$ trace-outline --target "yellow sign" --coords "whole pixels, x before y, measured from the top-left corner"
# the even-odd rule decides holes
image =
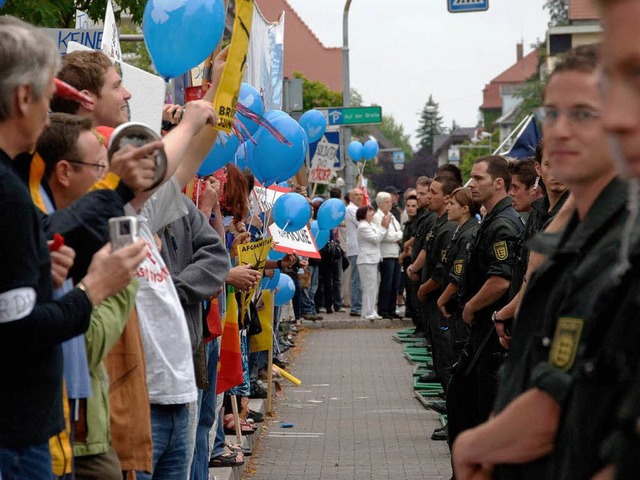
[[[575,359],[583,326],[583,319],[567,317],[558,319],[549,356],[549,362],[555,367],[566,372],[573,366]]]
[[[238,265],[251,265],[252,269],[259,271],[262,276],[264,272],[264,268],[267,257],[272,245],[272,237],[267,238],[252,242],[238,245]],[[241,318],[243,322],[245,313],[254,294],[257,288],[257,285],[248,292],[243,292],[241,304]]]
[[[495,255],[497,259],[502,261],[507,259],[508,257],[508,249],[506,241],[500,241],[493,244],[493,248]]]
[[[455,275],[460,276],[462,273],[463,272],[464,260],[455,260],[454,263],[453,267],[454,273]]]
[[[219,119],[215,129],[230,133],[232,128],[239,91],[247,61],[247,53],[249,44],[254,5],[254,0],[237,0],[235,8],[236,13],[228,57],[222,75],[219,86],[214,98],[213,105]]]
[[[274,311],[273,298],[273,291],[269,290],[262,290],[260,299],[263,301],[257,300],[257,309],[260,322],[262,329],[261,333],[251,336],[250,341],[250,352],[266,351],[271,350],[273,346],[273,315]]]

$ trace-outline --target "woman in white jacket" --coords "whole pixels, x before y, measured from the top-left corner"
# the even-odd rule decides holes
[[[402,228],[399,222],[391,215],[391,219],[387,231],[380,244],[380,249],[382,260],[380,264],[380,282],[378,294],[377,309],[378,314],[385,318],[400,318],[396,313],[396,299],[400,281],[400,264],[398,259],[400,251],[400,242],[403,236]],[[390,213],[393,204],[391,195],[386,192],[379,192],[376,197],[376,201],[378,209],[373,218],[372,223],[377,226],[381,226],[382,219]]]
[[[376,299],[378,288],[377,276],[378,274],[378,266],[381,259],[380,244],[387,232],[391,219],[391,214],[387,214],[381,221],[381,226],[379,227],[372,223],[375,212],[372,206],[368,205],[359,208],[356,212],[356,219],[359,222],[357,232],[358,246],[359,250],[357,260],[357,267],[361,279],[362,295],[362,305],[361,316],[366,319],[371,321],[383,318],[378,315],[376,309]]]

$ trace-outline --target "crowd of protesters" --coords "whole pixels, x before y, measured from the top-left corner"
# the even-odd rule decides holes
[[[127,121],[129,94],[110,60],[100,52],[76,52],[61,60],[53,43],[37,29],[14,18],[0,16],[0,222],[5,255],[0,277],[0,370],[5,394],[0,396],[0,479],[100,478],[208,478],[208,466],[234,466],[244,462],[244,447],[225,443],[225,430],[251,435],[262,416],[248,409],[248,397],[264,397],[264,352],[250,351],[257,313],[264,307],[259,295],[239,322],[243,383],[217,396],[219,346],[213,327],[235,307],[240,292],[252,291],[262,281],[260,272],[236,262],[238,246],[258,236],[263,220],[248,213],[247,197],[252,185],[252,176],[231,166],[193,184],[194,175],[215,141],[213,99],[226,58],[226,49],[216,57],[212,85],[203,100],[164,108],[168,131],[162,141],[121,148],[108,159],[105,145],[114,129]],[[432,438],[450,441],[455,479],[638,478],[640,398],[638,306],[638,264],[640,96],[637,74],[640,52],[640,0],[600,0],[604,22],[604,44],[576,47],[558,62],[546,82],[541,117],[544,138],[531,159],[515,162],[497,154],[475,160],[467,188],[456,165],[441,165],[433,178],[419,177],[414,189],[406,192],[401,212],[395,187],[377,194],[375,210],[358,187],[349,192],[344,226],[333,230],[319,260],[308,261],[293,254],[265,264],[266,277],[280,269],[291,272],[297,286],[292,319],[320,320],[320,314],[350,309],[350,314],[369,320],[409,315],[415,327],[413,335],[432,355],[432,371],[419,381],[441,383],[445,399],[429,406],[448,415],[448,427],[435,431]],[[115,251],[109,245],[109,218],[126,215],[137,218],[140,239]],[[58,96],[55,75],[83,93],[74,102]],[[167,157],[167,171],[160,186],[152,186],[159,152]],[[274,351],[291,346],[292,337],[274,338]],[[198,202],[182,193],[191,184]],[[316,212],[323,198],[310,200]],[[230,414],[237,402],[241,416]]]

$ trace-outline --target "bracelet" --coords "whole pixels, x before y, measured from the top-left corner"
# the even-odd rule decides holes
[[[280,258],[277,262],[277,267],[278,269],[282,269],[282,261]]]
[[[80,290],[84,292],[85,295],[89,301],[92,305],[93,307],[93,302],[90,296],[85,284],[81,281],[77,283],[75,287]]]

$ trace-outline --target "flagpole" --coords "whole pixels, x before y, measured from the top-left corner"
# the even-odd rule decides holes
[[[235,426],[237,443],[242,445],[242,438],[240,421],[238,409],[237,398],[235,394],[230,395],[231,399],[232,411],[234,419],[234,424]]]
[[[273,378],[273,349],[274,337],[275,333],[272,327],[272,336],[268,352],[267,379],[267,391],[266,408],[266,412],[268,416],[272,416],[272,400]],[[271,319],[271,323],[273,327],[273,321],[275,317],[275,302],[272,302],[271,311],[272,312]]]
[[[497,155],[501,151],[504,146],[514,135],[519,136],[529,120],[533,118],[532,113],[523,119],[518,125],[496,149],[494,150],[493,155]]]

